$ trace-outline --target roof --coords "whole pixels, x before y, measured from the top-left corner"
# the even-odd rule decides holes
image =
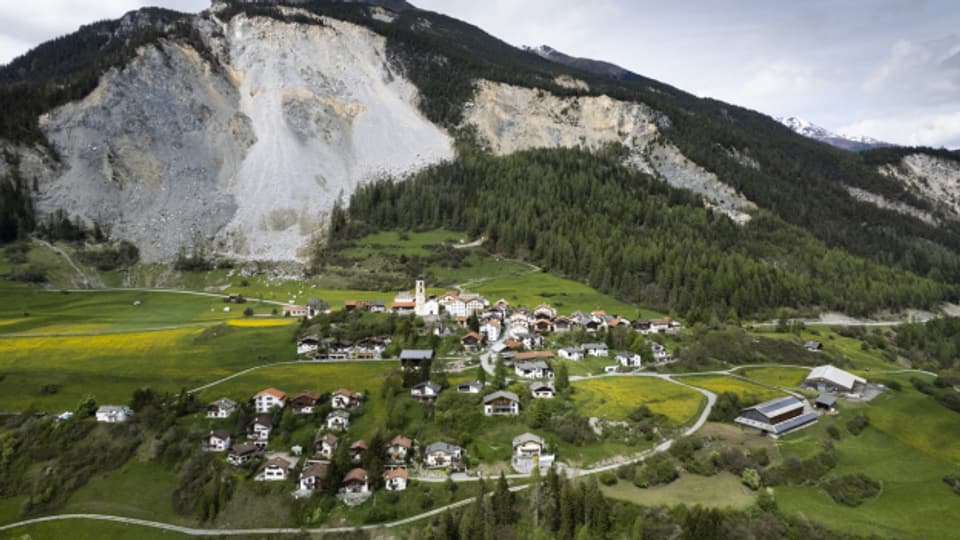
[[[400,446],[408,448],[412,447],[412,440],[402,435],[398,435],[389,441],[388,446]]]
[[[422,382],[415,385],[410,390],[421,389],[432,389],[433,393],[437,393],[441,390],[441,386],[435,383],[428,381]]]
[[[544,382],[536,382],[532,384],[531,383],[530,387],[532,391],[536,391],[549,390],[555,392],[555,388],[552,383]]]
[[[242,455],[250,453],[257,452],[259,448],[252,442],[242,442],[244,443],[239,443],[232,446],[230,453],[236,455]]]
[[[586,343],[582,345],[582,349],[586,350],[587,349],[607,349],[607,345],[604,343]]]
[[[273,418],[271,415],[267,415],[263,414],[264,415],[259,415],[255,417],[252,423],[255,424],[259,424],[265,426],[272,427],[273,423]]]
[[[799,406],[803,407],[803,402],[799,399],[790,395],[789,397],[778,398],[761,403],[747,409],[753,409],[768,417],[775,417]]]
[[[516,368],[522,370],[549,369],[549,366],[543,361],[538,360],[536,361],[526,361],[517,363]],[[514,357],[519,359],[519,354]]]
[[[519,352],[515,354],[514,358],[519,361],[539,359],[552,359],[556,355],[551,351],[528,351],[526,352]]]
[[[364,440],[361,439],[351,444],[350,449],[361,449],[365,450],[369,449],[367,444]]]
[[[773,425],[773,432],[778,435],[799,427],[816,421],[818,420],[819,416],[816,412],[810,412],[789,419],[783,422]]]
[[[484,322],[484,325],[487,325],[495,327],[500,327],[501,325],[500,321],[499,321],[495,319],[489,319]]]
[[[291,462],[281,457],[275,456],[267,461],[265,465],[267,467],[277,467],[285,469],[290,469],[292,466]]]
[[[210,432],[210,437],[216,437],[222,440],[226,440],[226,439],[231,437],[230,431],[225,429],[217,429]]]
[[[441,441],[436,442],[432,443],[426,447],[425,452],[427,454],[429,454],[440,451],[451,454],[458,453],[462,450],[459,446],[448,443]]]
[[[461,343],[469,338],[472,338],[478,341],[482,341],[482,337],[479,333],[475,332],[471,332],[461,337]]]
[[[117,414],[121,413],[129,415],[133,413],[132,409],[126,406],[110,405],[103,405],[96,410],[97,414]]]
[[[830,365],[824,365],[812,369],[806,380],[817,380],[822,379],[846,388],[852,388],[856,383],[865,384],[867,382],[864,378],[856,376],[843,370]]]
[[[315,401],[319,400],[321,396],[319,393],[311,391],[305,391],[300,392],[296,397],[295,395],[294,400],[298,400],[304,398]]]
[[[412,308],[416,306],[415,301],[393,301],[391,305],[394,308]]]
[[[485,403],[501,398],[505,398],[509,399],[513,401],[519,401],[519,397],[515,393],[507,391],[499,391],[486,395],[482,401]]]
[[[337,409],[328,414],[328,418],[335,417],[341,417],[348,418],[350,417],[350,413],[342,409]]]
[[[828,394],[821,394],[817,397],[816,402],[818,404],[822,404],[828,406],[832,406],[836,403],[837,399],[835,396]]]
[[[474,388],[474,387],[478,388],[482,388],[483,386],[484,385],[477,380],[473,380],[475,381],[466,381],[459,383],[457,387],[459,388],[466,387]]]
[[[221,408],[236,408],[237,404],[236,402],[228,398],[223,397],[209,404],[211,406],[215,406]]]
[[[258,397],[262,395],[270,395],[282,400],[285,400],[287,396],[284,392],[277,389],[271,387],[261,391],[257,393],[254,397]]]
[[[434,355],[434,351],[431,349],[405,349],[401,351],[400,360],[431,360]]]
[[[366,482],[368,476],[366,471],[362,468],[354,468],[346,474],[344,478],[344,482]]]
[[[408,472],[406,468],[401,467],[388,471],[384,475],[384,479],[388,481],[395,478],[399,478],[408,479]]]
[[[616,356],[630,357],[635,356],[639,356],[639,354],[633,352],[622,350],[618,352]]]
[[[309,462],[304,468],[301,473],[301,478],[308,477],[316,477],[324,479],[329,475],[329,463],[321,462]]]
[[[289,304],[283,306],[283,311],[304,310],[306,309],[306,307],[297,305]]]
[[[530,432],[527,432],[517,436],[513,439],[512,443],[514,447],[524,443],[532,441],[544,445],[545,443],[544,439]]]
[[[318,440],[322,441],[332,446],[337,444],[338,439],[335,435],[329,434],[321,436]]]
[[[341,388],[335,391],[334,391],[332,395],[335,396],[341,395],[343,396],[352,398],[355,397],[355,394],[349,390],[348,390],[344,388]]]
[[[569,347],[563,347],[559,349],[559,351],[563,351],[569,353],[582,353],[581,349],[578,347],[567,346]]]

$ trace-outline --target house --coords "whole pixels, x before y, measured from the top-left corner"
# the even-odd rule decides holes
[[[605,357],[609,356],[609,351],[607,345],[604,343],[587,343],[582,345],[582,349],[587,356],[600,357]]]
[[[379,337],[369,337],[361,340],[354,346],[353,357],[356,359],[380,359],[387,346],[390,344],[391,340],[388,336],[381,336]]]
[[[412,440],[402,435],[397,435],[387,443],[386,452],[389,460],[393,462],[401,462],[405,461],[410,453],[413,444]]]
[[[401,351],[400,359],[401,364],[404,369],[413,369],[431,365],[434,355],[434,351],[430,349],[405,349]]]
[[[282,307],[282,313],[284,317],[306,317],[308,314],[308,309],[304,306],[303,306],[289,304]]]
[[[639,319],[632,322],[631,325],[632,328],[639,333],[646,335],[651,333],[651,325],[649,320],[641,320]]]
[[[541,334],[535,332],[533,333],[522,333],[517,335],[516,337],[525,349],[538,349],[544,347],[545,341]]]
[[[411,397],[420,401],[430,401],[437,398],[441,390],[440,385],[427,381],[426,382],[422,382],[413,386],[410,391]]]
[[[330,313],[330,306],[328,303],[316,298],[309,298],[307,305],[307,318],[310,319],[322,313]]]
[[[634,367],[636,368],[641,367],[642,359],[640,354],[628,351],[621,351],[616,354],[615,359],[619,364],[625,367]]]
[[[232,438],[231,433],[225,429],[216,429],[209,433],[205,441],[204,449],[208,451],[217,452],[224,452],[230,449]]]
[[[402,491],[406,489],[408,481],[408,472],[406,468],[400,467],[386,472],[384,475],[385,489],[389,491]]]
[[[668,362],[672,360],[672,356],[668,353],[666,349],[662,344],[655,342],[651,342],[650,345],[652,353],[654,360],[658,363],[664,363]]]
[[[250,461],[260,453],[261,449],[254,442],[246,442],[232,445],[227,458],[227,461],[232,464],[238,466]]]
[[[484,408],[484,413],[487,416],[500,415],[518,415],[520,410],[519,401],[519,397],[514,393],[507,391],[499,391],[486,395],[483,400]]]
[[[759,430],[774,437],[778,437],[816,422],[819,416],[815,411],[808,410],[806,402],[798,398],[791,396],[767,401],[754,406],[743,409],[740,414],[734,421],[739,424]]]
[[[555,397],[556,393],[555,387],[551,383],[537,382],[530,386],[533,397],[540,399],[551,399]]]
[[[355,311],[368,311],[370,303],[366,301],[356,300],[345,300],[344,303],[344,311],[348,312]]]
[[[807,341],[803,344],[805,349],[811,351],[819,351],[823,350],[823,345],[821,342],[813,341]]]
[[[837,399],[835,395],[829,394],[820,394],[816,399],[814,404],[815,408],[827,411],[835,411]]]
[[[831,365],[824,365],[813,368],[805,380],[804,385],[822,392],[830,392],[857,393],[861,392],[867,383],[867,380]]]
[[[492,342],[497,341],[500,337],[502,325],[500,321],[495,319],[486,319],[479,329],[480,334],[484,335],[488,342]]]
[[[462,449],[458,446],[444,442],[434,442],[427,446],[424,452],[424,463],[426,468],[445,468],[458,469],[462,455]]]
[[[538,318],[534,322],[532,326],[535,331],[540,332],[545,332],[545,333],[553,331],[553,322],[549,319]]]
[[[293,414],[313,414],[317,409],[321,396],[319,393],[310,391],[303,391],[291,400],[291,405]]]
[[[238,404],[234,401],[227,398],[221,398],[209,404],[208,405],[206,414],[207,418],[228,418],[237,408]]]
[[[281,457],[276,456],[269,459],[265,464],[258,479],[265,481],[280,481],[287,480],[294,464],[290,461]]]
[[[341,409],[337,409],[328,414],[326,420],[327,429],[334,430],[345,431],[349,429],[350,421],[350,413]]]
[[[361,401],[362,394],[358,393],[354,393],[346,389],[342,388],[332,393],[331,398],[331,404],[334,409],[345,409],[358,407]]]
[[[514,438],[512,442],[513,453],[512,456],[512,465],[518,471],[524,473],[531,473],[535,467],[541,470],[548,469],[553,463],[556,456],[546,453],[547,445],[543,438],[531,433],[524,433]]]
[[[556,309],[547,304],[540,304],[534,309],[533,313],[534,319],[545,319],[551,321],[557,317]]]
[[[301,339],[297,342],[297,354],[300,355],[316,352],[319,348],[320,342],[319,338],[315,336],[308,336]]]
[[[550,351],[526,351],[522,352],[519,352],[514,355],[514,360],[518,362],[537,361],[535,360],[546,361],[554,360],[554,353]]]
[[[299,475],[299,489],[305,491],[311,491],[323,488],[323,484],[327,480],[329,473],[329,463],[309,460]]]
[[[369,311],[373,313],[386,313],[386,305],[384,301],[371,301],[369,304]]]
[[[483,336],[476,332],[471,332],[460,338],[461,344],[466,351],[474,352],[478,350],[482,344],[483,340]]]
[[[355,463],[359,463],[363,459],[366,454],[368,450],[368,445],[364,440],[360,439],[351,444],[349,451],[349,456],[351,460]]]
[[[361,468],[354,468],[345,475],[343,482],[343,488],[346,493],[367,493],[370,491],[370,487],[367,472]]]
[[[326,434],[316,439],[314,443],[314,454],[325,459],[332,459],[338,446],[338,438],[334,435],[330,434]]]
[[[273,426],[273,418],[269,415],[257,415],[248,428],[248,438],[260,447],[265,447],[268,443]]]
[[[104,423],[124,423],[132,417],[133,413],[132,408],[125,406],[105,405],[98,408],[96,412],[96,421]]]
[[[352,357],[354,350],[354,345],[352,341],[344,339],[338,339],[329,343],[327,348],[328,350],[327,358],[331,360],[347,360]]]
[[[266,413],[270,412],[275,408],[282,408],[286,405],[287,395],[283,392],[274,388],[268,388],[256,394],[253,399],[256,413]]]
[[[458,393],[463,393],[478,394],[482,390],[484,385],[479,381],[467,381],[467,382],[458,383],[457,390]]]
[[[525,378],[534,378],[538,379],[543,378],[548,378],[553,376],[553,371],[546,363],[540,360],[533,361],[518,361],[515,366],[515,371],[517,376]],[[518,353],[518,355],[524,353]]]
[[[414,314],[416,306],[416,302],[411,298],[397,296],[391,304],[391,311],[399,315],[410,315]]]
[[[564,359],[571,360],[583,360],[583,353],[580,348],[576,347],[563,347],[558,350],[557,353],[559,357]]]
[[[571,331],[575,326],[575,322],[571,319],[567,317],[558,317],[553,320],[553,331],[556,333],[563,333]]]

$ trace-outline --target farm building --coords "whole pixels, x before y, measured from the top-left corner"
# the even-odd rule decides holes
[[[822,394],[817,397],[814,404],[816,408],[828,411],[832,411],[836,409],[836,403],[837,399],[836,396],[829,394]]]
[[[867,383],[866,379],[859,377],[848,372],[830,365],[823,365],[812,369],[810,373],[804,381],[804,385],[816,389],[821,392],[839,392],[850,393],[862,391]]]
[[[401,365],[406,369],[411,369],[418,368],[425,365],[429,365],[432,361],[434,356],[434,351],[429,349],[405,349],[401,352],[400,357]]]
[[[96,418],[98,422],[107,423],[122,423],[127,421],[133,414],[133,410],[126,406],[105,405],[98,408],[96,412]]]
[[[742,425],[760,430],[764,433],[774,436],[781,436],[789,432],[809,425],[817,421],[818,413],[808,409],[806,402],[798,398],[791,396],[772,400],[742,410],[735,422]]]

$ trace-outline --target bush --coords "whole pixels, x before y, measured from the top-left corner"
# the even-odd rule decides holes
[[[898,392],[902,391],[902,385],[899,381],[893,380],[884,380],[879,382],[885,386],[885,387]]]
[[[834,425],[831,425],[826,428],[826,431],[831,438],[835,440],[839,440],[841,438],[841,434],[838,428]]]
[[[61,385],[55,384],[47,384],[40,387],[39,392],[42,395],[53,395],[58,393]]]
[[[245,317],[252,317],[254,314],[254,310],[250,307],[248,307],[244,309],[243,314]]]
[[[926,394],[931,395],[935,393],[935,387],[931,383],[914,377],[910,379],[913,386],[919,391]]]
[[[30,283],[43,283],[47,281],[46,271],[42,268],[32,264],[16,267],[6,274],[5,278],[14,281]]]
[[[760,475],[756,469],[748,468],[743,471],[741,477],[742,483],[754,491],[758,490],[761,485],[761,479]]]
[[[605,472],[600,474],[599,479],[600,483],[607,486],[612,486],[617,484],[618,480],[617,475],[611,472]]]
[[[648,459],[644,466],[637,471],[633,481],[634,485],[638,487],[645,488],[657,485],[668,484],[677,479],[679,476],[674,460],[664,454],[658,454]]]
[[[826,479],[820,484],[834,500],[834,501],[848,506],[855,507],[863,503],[865,499],[873,497],[879,494],[881,487],[880,482],[872,479],[861,473],[853,474]]]
[[[869,424],[869,419],[864,415],[861,414],[848,421],[846,425],[848,430],[854,435],[859,435]]]
[[[960,412],[960,395],[951,390],[949,391],[943,392],[936,396],[936,400],[943,406],[956,412]]]

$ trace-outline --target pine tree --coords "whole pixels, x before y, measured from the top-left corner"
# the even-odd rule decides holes
[[[494,379],[493,384],[498,390],[502,389],[506,386],[507,370],[503,358],[498,357],[496,362],[494,374]]]
[[[570,389],[569,375],[567,366],[565,362],[561,362],[556,372],[555,379],[555,388],[558,393],[564,393]]]
[[[514,519],[513,515],[514,495],[509,489],[507,481],[502,470],[493,495],[493,507],[494,521],[499,525],[508,525],[513,523]]]

